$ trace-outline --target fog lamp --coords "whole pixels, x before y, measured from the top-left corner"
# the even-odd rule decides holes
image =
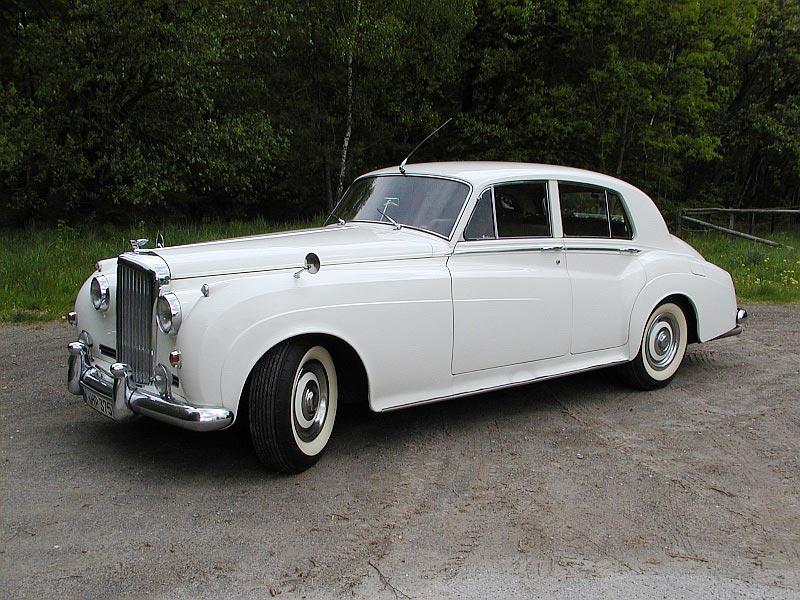
[[[172,375],[163,364],[158,364],[155,370],[153,383],[157,391],[162,395],[166,395],[170,392],[170,388],[172,381]]]

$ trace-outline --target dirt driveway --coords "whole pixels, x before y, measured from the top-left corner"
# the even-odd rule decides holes
[[[261,469],[240,436],[228,433],[194,434],[149,422],[123,428],[95,413],[65,391],[66,344],[74,333],[63,323],[0,327],[1,508],[0,596],[16,598],[223,597],[518,598],[632,597],[797,598],[800,594],[800,307],[753,306],[744,336],[691,348],[686,364],[670,388],[652,393],[631,392],[602,371],[380,416],[354,407],[342,412],[329,449],[317,467],[298,476],[277,476]]]

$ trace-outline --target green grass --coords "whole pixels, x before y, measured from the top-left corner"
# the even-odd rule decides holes
[[[784,245],[780,247],[773,247],[739,238],[729,238],[723,234],[711,233],[695,233],[686,237],[686,241],[698,250],[706,259],[730,272],[733,278],[738,298],[743,301],[765,301],[782,303],[800,301],[800,234],[774,234],[767,237]]]
[[[21,230],[0,230],[0,321],[11,322],[47,320],[61,318],[74,306],[74,300],[80,286],[93,271],[97,259],[112,257],[130,249],[129,239],[150,238],[149,248],[154,245],[156,228],[151,226],[134,227],[88,226],[74,227],[29,228]],[[168,245],[173,245],[308,227],[316,224],[308,222],[269,223],[260,219],[244,221],[209,222],[167,226],[163,231]]]
[[[88,226],[77,227],[30,228],[22,230],[0,230],[0,321],[11,322],[47,320],[61,318],[72,308],[75,296],[81,284],[92,272],[96,260],[117,255],[129,249],[129,239],[141,237],[155,238],[155,227]],[[743,301],[800,302],[800,235],[780,234],[772,238],[789,246],[774,248],[746,240],[732,239],[720,234],[694,234],[686,239],[708,259],[732,273],[738,296]],[[260,220],[213,222],[169,226],[164,231],[167,243],[172,245],[306,227],[315,223],[299,222],[275,224]]]

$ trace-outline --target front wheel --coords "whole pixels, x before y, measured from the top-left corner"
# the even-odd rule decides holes
[[[272,469],[289,473],[299,473],[315,464],[324,450],[331,435],[337,411],[338,389],[336,369],[330,353],[322,346],[297,340],[280,343],[264,356],[255,367],[249,390],[249,421],[251,437],[256,454],[263,464]]]
[[[666,386],[674,376],[681,364],[685,354],[688,340],[688,327],[686,317],[680,306],[670,302],[665,302],[657,307],[651,315],[645,327],[639,352],[633,361],[620,367],[619,372],[628,383],[639,389],[650,390]]]

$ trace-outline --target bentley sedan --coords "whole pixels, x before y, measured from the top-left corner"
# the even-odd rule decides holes
[[[317,462],[332,434],[339,404],[359,401],[380,412],[478,393],[613,365],[630,385],[646,390],[667,385],[679,369],[688,345],[737,334],[747,312],[738,308],[731,276],[669,232],[658,209],[644,192],[618,179],[580,169],[534,164],[457,162],[409,165],[378,170],[355,179],[323,227],[175,247],[143,248],[145,240],[133,241],[133,250],[99,262],[79,293],[70,321],[80,334],[70,346],[68,388],[100,413],[121,423],[145,416],[197,431],[224,429],[238,421],[249,430],[257,456],[270,469],[299,473]]]

